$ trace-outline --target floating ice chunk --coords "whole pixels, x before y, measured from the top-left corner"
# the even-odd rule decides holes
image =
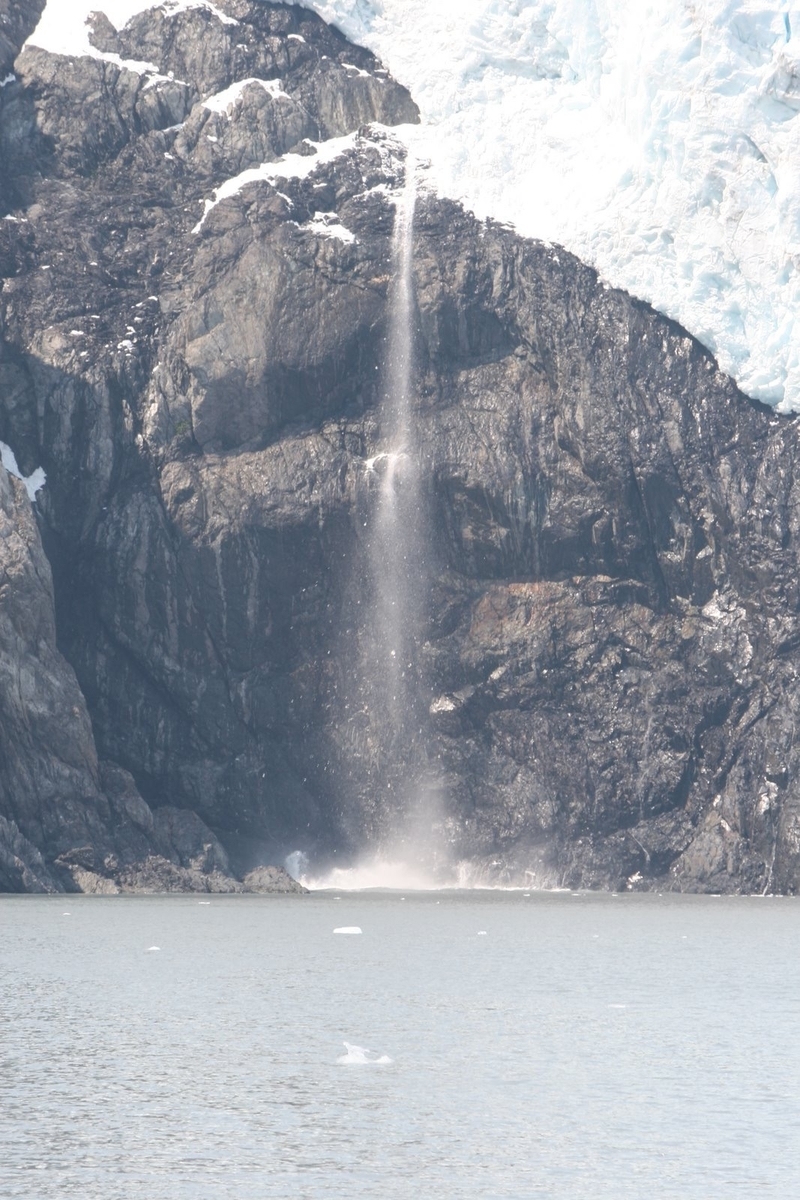
[[[160,951],[160,947],[156,946],[152,946],[148,948],[146,952],[155,952]]]
[[[46,484],[46,474],[43,468],[37,468],[28,477],[23,476],[18,466],[15,454],[7,444],[0,440],[0,461],[8,473],[19,479],[24,483],[29,499],[33,502],[37,493]]]
[[[344,1045],[347,1053],[337,1058],[337,1063],[343,1065],[389,1065],[394,1061],[387,1055],[378,1056],[367,1049],[344,1041]]]
[[[477,936],[487,936],[487,931],[478,931]]]
[[[362,929],[357,926],[347,926],[345,927],[338,927],[333,930],[334,934],[354,935],[358,935],[362,934]]]
[[[250,77],[237,82],[220,92],[210,96],[203,101],[203,107],[213,112],[224,114],[230,113],[237,103],[241,101],[242,93],[247,86],[258,85],[274,99],[282,98],[290,98],[282,88],[280,80],[264,80],[254,77]]]
[[[209,901],[201,901],[197,903],[201,906],[207,906],[211,904],[211,902]]]

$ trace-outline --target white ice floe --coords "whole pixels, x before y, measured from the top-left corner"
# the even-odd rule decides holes
[[[346,1054],[339,1057],[337,1063],[343,1065],[388,1065],[394,1061],[387,1055],[378,1055],[367,1049],[344,1041]]]
[[[220,92],[208,97],[202,104],[205,108],[217,113],[226,114],[230,112],[241,99],[242,91],[250,85],[258,85],[274,99],[283,98],[289,98],[287,93],[283,90],[281,80],[262,80],[253,76],[237,82]]]
[[[353,935],[358,935],[362,934],[362,929],[357,926],[346,926],[344,927],[338,927],[333,930],[334,934]]]
[[[28,476],[24,476],[19,469],[15,455],[10,446],[0,440],[0,461],[8,473],[19,479],[24,483],[29,499],[34,502],[37,492],[46,484],[46,474],[43,468],[39,467]]]

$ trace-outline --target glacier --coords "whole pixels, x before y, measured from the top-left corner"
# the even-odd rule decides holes
[[[785,412],[800,412],[800,17],[800,4],[761,0],[447,0],[307,0],[305,5],[377,54],[417,101],[424,121],[414,137],[417,160],[427,161],[429,184],[484,217],[512,225],[522,234],[562,245],[596,267],[605,281],[651,303],[702,341],[746,393]],[[30,42],[60,54],[91,53],[80,15],[101,7],[117,27],[152,0],[50,0]],[[163,8],[216,7],[205,0],[177,0]]]

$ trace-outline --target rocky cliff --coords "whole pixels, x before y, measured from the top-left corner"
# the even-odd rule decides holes
[[[301,7],[223,0],[216,7],[155,8],[116,31],[102,15],[92,19],[93,56],[66,60],[27,46],[0,94],[3,218],[0,222],[0,439],[14,449],[23,476],[42,466],[48,478],[32,505],[20,483],[0,473],[0,889],[236,886],[251,869],[300,849],[319,862],[343,860],[411,836],[397,811],[411,780],[427,811],[408,816],[441,860],[472,862],[480,878],[551,885],[794,892],[800,883],[800,764],[795,746],[800,537],[797,424],[744,398],[700,345],[645,305],[605,287],[593,272],[560,249],[531,243],[423,190],[417,201],[414,242],[414,420],[424,479],[424,598],[415,654],[412,732],[387,729],[373,675],[374,501],[379,481],[395,204],[407,170],[405,143],[391,128],[418,119],[412,99],[372,58]],[[14,6],[16,47],[35,24],[41,5]]]

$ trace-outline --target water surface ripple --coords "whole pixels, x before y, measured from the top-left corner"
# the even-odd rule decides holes
[[[409,1200],[413,1197],[575,1200],[707,1200],[713,1196],[787,1198],[799,1194],[800,1104],[800,905],[797,900],[440,892],[293,897],[215,897],[209,905],[190,897],[1,897],[0,910],[0,1195],[5,1200],[265,1200]],[[336,937],[334,927],[361,926],[362,937]]]

